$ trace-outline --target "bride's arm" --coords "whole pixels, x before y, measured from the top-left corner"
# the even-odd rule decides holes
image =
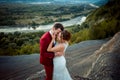
[[[55,35],[53,33],[52,38],[52,39],[47,49],[48,52],[55,52],[55,56],[61,56],[64,52],[63,53],[64,47],[64,45],[62,44],[58,44],[57,46],[53,47],[52,46],[55,40]]]
[[[62,53],[64,49],[64,45],[63,44],[59,44],[56,46],[52,47],[52,45],[54,41],[55,40],[52,40],[49,45],[47,49],[48,52],[56,52],[54,53],[59,52],[61,52]]]

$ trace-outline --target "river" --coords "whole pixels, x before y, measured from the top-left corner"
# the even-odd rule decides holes
[[[0,26],[0,32],[7,32],[5,33],[10,32],[17,32],[15,31],[22,32],[33,32],[40,31],[41,30],[46,31],[50,29],[51,29],[54,24],[53,22],[52,24],[44,25],[40,25],[35,28],[35,29],[31,27],[27,26],[29,27],[16,27],[4,26]],[[86,17],[84,16],[78,16],[80,17],[73,18],[73,19],[61,22],[59,23],[62,23],[64,27],[70,26],[73,25],[77,25],[77,24],[81,25],[81,23],[83,23],[86,19]]]

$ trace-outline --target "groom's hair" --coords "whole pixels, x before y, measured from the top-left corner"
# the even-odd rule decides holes
[[[55,23],[53,27],[56,29],[60,28],[63,32],[64,28],[62,24],[60,23]]]

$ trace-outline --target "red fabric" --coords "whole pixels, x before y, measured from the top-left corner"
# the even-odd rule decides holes
[[[44,80],[52,80],[53,72],[53,66],[44,66],[46,74],[46,79]]]
[[[51,33],[47,32],[44,34],[43,35],[40,40],[40,63],[47,66],[53,66],[53,61],[54,53],[52,52],[47,52],[48,45],[49,45],[52,39],[50,34]]]
[[[44,65],[45,70],[46,74],[46,80],[52,80],[53,70],[53,63],[54,53],[52,52],[47,52],[47,49],[52,39],[50,34],[51,33],[47,32],[41,37],[40,42],[40,63]]]
[[[48,45],[49,45],[52,39],[51,36],[49,32],[47,32],[44,34],[43,35],[40,40],[40,63],[47,66],[53,66],[53,62],[54,54],[53,52],[47,52]]]

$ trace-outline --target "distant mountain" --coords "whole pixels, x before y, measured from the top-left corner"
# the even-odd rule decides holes
[[[100,4],[98,3],[103,4],[104,4],[109,0],[0,0],[0,3],[7,2],[11,2],[15,3],[13,2],[18,3],[27,3],[38,2],[42,2],[40,3],[45,2],[56,3],[60,2],[58,3],[67,3],[68,4],[69,3],[74,4],[78,3],[76,4],[81,3],[93,3],[97,4],[95,3]]]
[[[50,1],[50,2],[55,0],[0,0],[0,2],[46,2]]]
[[[99,0],[93,3],[96,5],[101,6],[107,3],[109,0]]]

